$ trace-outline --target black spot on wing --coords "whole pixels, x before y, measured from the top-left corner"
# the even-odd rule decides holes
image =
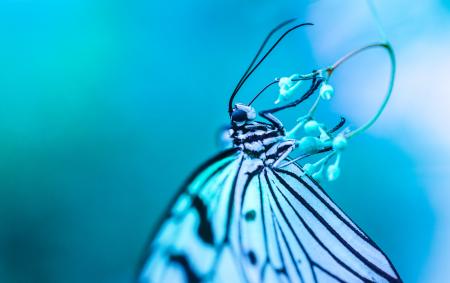
[[[250,261],[250,262],[252,265],[256,265],[257,263],[257,258],[254,252],[253,251],[249,251],[248,253],[248,257]]]
[[[214,244],[214,237],[211,223],[208,218],[207,207],[203,201],[202,199],[197,196],[195,196],[192,201],[193,206],[197,212],[199,217],[199,224],[197,232],[201,240],[207,244],[212,245]]]
[[[249,222],[254,221],[256,217],[256,213],[255,210],[250,210],[246,212],[244,216],[245,220]]]

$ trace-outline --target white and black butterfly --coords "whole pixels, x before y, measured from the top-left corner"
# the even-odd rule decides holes
[[[231,96],[229,108],[231,123],[230,135],[234,146],[218,155],[199,168],[186,183],[176,197],[151,238],[138,273],[137,281],[141,283],[214,282],[401,282],[399,275],[389,260],[376,244],[337,207],[320,186],[298,163],[288,157],[298,144],[296,139],[287,137],[285,129],[274,113],[297,105],[311,96],[325,80],[317,71],[307,78],[310,82],[310,87],[300,98],[283,106],[257,113],[269,122],[256,121],[257,114],[250,104],[233,104],[233,99],[242,85],[285,35],[304,24],[295,26],[284,33],[260,60],[255,62],[271,35],[290,21],[274,29],[268,36]],[[333,150],[327,143],[315,153]]]

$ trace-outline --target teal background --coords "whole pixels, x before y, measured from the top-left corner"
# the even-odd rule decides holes
[[[289,1],[255,0],[131,1],[61,1],[1,0],[0,5],[0,282],[129,282],[149,232],[180,185],[197,166],[220,150],[215,141],[218,129],[228,121],[226,110],[229,95],[267,32],[279,22],[294,17],[317,24],[289,37],[249,81],[238,100],[246,102],[252,94],[273,78],[324,67],[349,51],[380,38],[373,20],[364,1]],[[392,100],[377,124],[366,133],[353,141],[343,157],[342,177],[336,182],[323,185],[337,202],[388,254],[406,282],[445,282],[450,276],[450,245],[449,172],[450,134],[447,123],[449,117],[450,1],[376,1],[381,19],[397,53],[398,75]],[[347,117],[352,128],[360,125],[375,111],[385,90],[388,76],[388,60],[383,52],[372,51],[343,66],[333,79],[337,99],[321,108],[320,117],[328,124],[334,124],[340,115]],[[288,128],[302,112],[304,107],[281,115]],[[255,106],[259,109],[270,107],[275,97],[275,89]]]

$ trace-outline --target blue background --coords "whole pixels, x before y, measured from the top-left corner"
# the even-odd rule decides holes
[[[293,17],[317,24],[288,37],[243,89],[237,100],[244,102],[271,79],[327,66],[350,50],[381,39],[365,1],[271,1],[237,0],[149,1],[60,1],[2,0],[0,4],[0,282],[129,282],[149,232],[180,185],[197,166],[220,150],[215,143],[218,129],[227,123],[227,98],[267,32],[278,23]],[[368,132],[353,140],[344,155],[342,176],[337,182],[323,184],[337,202],[388,254],[406,282],[443,282],[450,277],[450,208],[450,164],[448,157],[450,150],[448,65],[450,61],[450,1],[395,1],[375,1],[382,22],[397,54],[398,74],[393,97],[381,119]],[[352,128],[366,121],[377,108],[386,88],[389,66],[384,52],[371,51],[347,64],[332,79],[337,92],[333,103],[324,105],[318,116],[326,123],[335,124],[340,114],[347,117]],[[304,111],[303,107],[280,116],[289,128]],[[275,89],[255,105],[259,109],[270,107],[277,94]]]

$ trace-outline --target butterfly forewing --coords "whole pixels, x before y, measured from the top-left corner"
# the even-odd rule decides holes
[[[150,240],[150,244],[139,271],[138,282],[193,282],[201,280],[200,274],[205,274],[209,272],[218,254],[216,244],[225,235],[225,226],[226,206],[232,194],[229,190],[231,189],[231,183],[238,171],[239,160],[234,151],[227,151],[207,163],[186,183],[162,220],[156,232]]]
[[[267,175],[270,190],[274,192],[272,197],[279,202],[284,213],[290,213],[286,218],[297,229],[297,233],[304,245],[316,274],[324,272],[328,275],[345,282],[369,281],[374,282],[396,282],[400,280],[394,268],[382,251],[334,204],[318,184],[313,182],[297,165],[293,164],[288,168],[271,170]]]

